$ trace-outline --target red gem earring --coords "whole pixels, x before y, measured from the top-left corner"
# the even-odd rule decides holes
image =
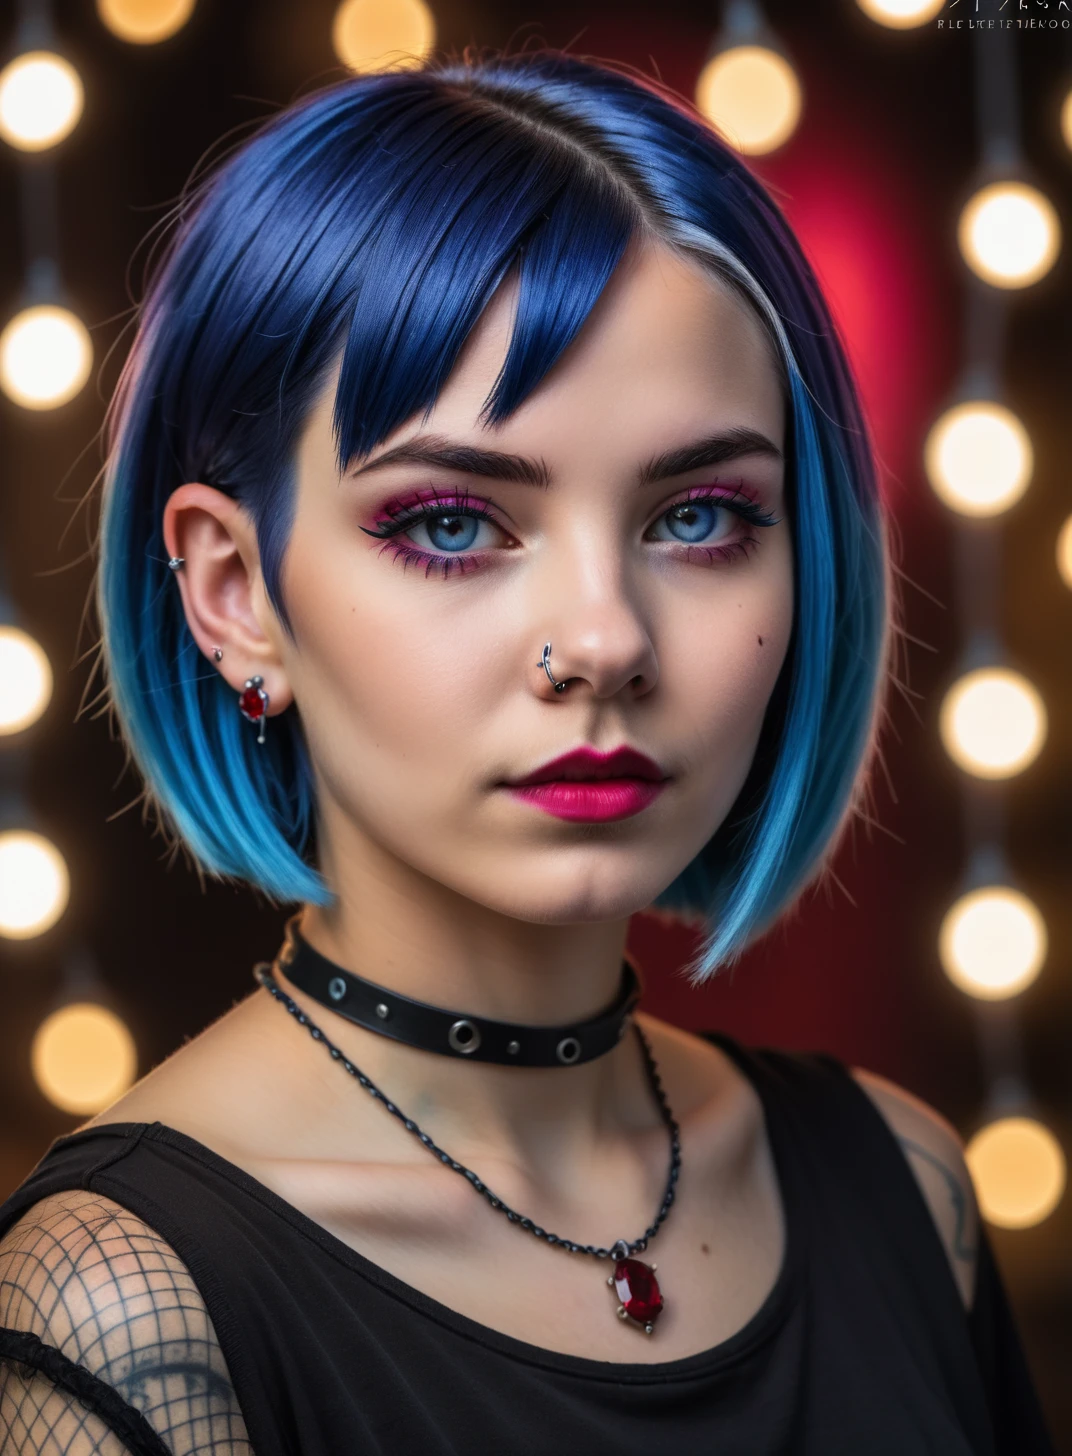
[[[240,711],[247,720],[260,724],[257,742],[263,744],[265,740],[265,729],[270,695],[263,689],[263,678],[257,674],[246,681],[243,692],[239,695],[238,704]]]

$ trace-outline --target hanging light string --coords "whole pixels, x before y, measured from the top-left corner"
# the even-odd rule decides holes
[[[1046,199],[1019,179],[1023,173],[1014,34],[981,30],[974,37],[975,126],[980,158],[980,186],[962,213],[957,236],[967,268],[965,355],[958,400],[935,424],[926,443],[925,462],[932,486],[953,512],[955,592],[964,641],[960,671],[941,707],[942,741],[961,771],[967,861],[962,892],[942,920],[939,954],[950,980],[972,998],[980,1059],[987,1090],[980,1128],[968,1142],[967,1157],[984,1217],[1005,1227],[1027,1227],[1047,1216],[1061,1196],[1066,1175],[1060,1144],[1036,1116],[1025,1070],[1023,1035],[1014,997],[1038,976],[1046,955],[1046,925],[1030,898],[1015,886],[1005,850],[1005,780],[1033,763],[1046,737],[1046,713],[1041,697],[1026,677],[1007,666],[1001,630],[1002,515],[1029,487],[1033,464],[1031,441],[1023,425],[1001,399],[1004,354],[1012,291],[1041,277],[1052,263],[1060,231],[1046,239]],[[995,245],[1001,231],[986,209],[1006,210],[997,220],[1013,237],[1029,235],[1030,207],[1039,207],[1038,256],[1019,260]],[[1035,1172],[1023,1177],[1024,1158]]]
[[[63,324],[58,321],[60,294],[56,181],[50,150],[76,125],[82,106],[82,85],[75,69],[56,51],[49,8],[45,0],[21,0],[10,61],[0,71],[0,139],[18,153],[20,180],[20,229],[25,258],[24,306],[0,329],[0,384],[15,401],[35,410],[48,404],[48,376],[64,366]],[[45,712],[54,684],[49,659],[37,641],[19,625],[15,602],[0,559],[0,942],[29,939],[45,933],[62,916],[69,899],[68,869],[60,850],[39,830],[25,792],[29,769],[27,733]],[[71,315],[75,329],[89,342],[83,325]]]

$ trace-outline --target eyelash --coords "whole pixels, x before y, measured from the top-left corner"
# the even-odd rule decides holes
[[[480,569],[487,551],[458,552],[447,555],[426,551],[398,538],[407,530],[442,515],[468,516],[487,521],[503,529],[483,502],[463,491],[442,495],[432,489],[419,505],[387,506],[381,512],[383,518],[376,529],[359,527],[364,533],[383,542],[381,549],[389,551],[405,570],[411,565],[423,565],[426,578],[437,571],[443,578]],[[679,499],[670,503],[656,520],[661,519],[675,509],[694,500],[714,503],[725,508],[753,527],[764,528],[777,524],[779,519],[739,489],[731,494],[700,486],[691,488]],[[708,546],[680,542],[676,544],[688,561],[700,559],[708,564],[725,562],[747,556],[759,543],[755,535],[718,545]]]

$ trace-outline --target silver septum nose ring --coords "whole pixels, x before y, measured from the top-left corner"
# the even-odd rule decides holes
[[[544,647],[541,659],[536,665],[543,668],[546,673],[549,680],[557,693],[563,692],[566,688],[568,684],[568,680],[559,682],[553,676],[549,663],[549,659],[552,645],[551,642],[547,642]]]

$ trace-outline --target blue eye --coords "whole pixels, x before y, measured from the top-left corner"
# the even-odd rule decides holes
[[[430,542],[435,549],[450,552],[459,552],[471,549],[478,533],[481,523],[479,519],[471,515],[441,513],[427,518],[419,524],[427,533]]]
[[[732,529],[734,514],[724,506],[700,499],[696,499],[679,503],[664,513],[658,524],[665,524],[672,534],[671,538],[690,544],[707,543],[713,531],[717,532],[715,539],[719,539]]]

